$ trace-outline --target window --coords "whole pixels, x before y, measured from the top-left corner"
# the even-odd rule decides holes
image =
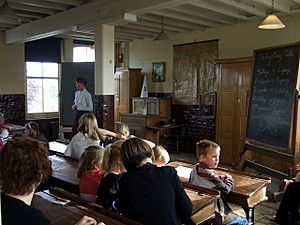
[[[59,71],[58,64],[56,63],[29,62],[28,62],[26,62],[26,69],[27,91],[27,114],[42,113],[51,113],[58,112],[58,80],[59,76],[58,75]]]
[[[94,47],[90,46],[78,46],[73,48],[73,62],[94,62],[95,60],[95,51]]]

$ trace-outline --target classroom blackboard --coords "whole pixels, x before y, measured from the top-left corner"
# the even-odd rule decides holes
[[[94,88],[94,62],[77,62],[75,63],[69,62],[65,63],[62,63],[61,68],[61,81],[60,104],[60,124],[65,127],[72,126],[75,113],[75,111],[71,108],[74,103],[74,97],[76,89],[75,86],[75,81],[77,77],[85,77],[88,82],[86,88],[91,94],[94,104],[94,97],[95,93]]]
[[[254,65],[251,92],[249,104],[248,118],[246,136],[247,139],[285,149],[289,149],[291,127],[294,109],[296,91],[296,85],[298,73],[299,61],[299,44],[262,50],[257,50],[253,53],[255,58]]]

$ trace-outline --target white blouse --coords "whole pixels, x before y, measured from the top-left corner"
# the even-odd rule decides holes
[[[100,140],[94,140],[86,137],[82,132],[78,132],[72,139],[67,148],[64,154],[66,156],[73,157],[71,158],[79,159],[81,155],[85,150],[88,147],[94,145],[99,146],[100,142]]]

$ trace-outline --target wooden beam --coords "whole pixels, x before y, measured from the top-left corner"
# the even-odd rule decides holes
[[[189,15],[177,12],[170,10],[164,9],[166,10],[161,10],[156,12],[152,12],[153,14],[171,18],[176,19],[183,20],[181,21],[189,22],[200,25],[208,27],[216,27],[220,25],[220,24],[200,17]]]
[[[141,32],[133,31],[129,29],[116,28],[115,31],[117,33],[123,34],[122,33],[134,36],[147,37],[154,37],[154,36],[153,32],[152,34],[148,34]]]
[[[204,30],[205,28],[204,26],[190,22],[186,22],[181,20],[172,18],[164,17],[164,24],[173,25],[179,27],[188,28],[186,29],[195,30]],[[147,16],[143,16],[140,18],[144,19],[158,23],[161,23],[161,16],[151,15],[145,15]]]
[[[73,6],[78,6],[82,4],[83,4],[84,1],[80,0],[46,0],[52,2],[61,3]]]
[[[57,3],[50,2],[46,1],[36,0],[10,0],[10,2],[13,2],[22,4],[36,7],[47,8],[53,9],[57,10],[62,11],[66,10],[70,8],[70,6]]]
[[[174,11],[190,14],[196,16],[202,15],[200,16],[203,18],[205,18],[211,21],[224,24],[232,24],[236,23],[236,19],[232,19],[231,17],[225,16],[221,14],[205,9],[189,5],[187,6],[181,6],[173,8],[171,9]]]
[[[132,0],[113,0],[115,1],[107,0],[103,0],[99,1],[94,1],[68,10],[39,20],[16,27],[5,32],[6,42],[7,44],[18,43],[34,40],[64,33],[73,29],[80,25],[92,22],[97,22],[98,24],[102,24],[115,21],[116,17],[123,18],[124,13],[131,13],[140,9],[145,10],[154,6],[170,2],[177,1],[179,0],[138,0],[140,1]]]
[[[44,14],[49,15],[51,15],[57,12],[57,10],[47,8],[43,8],[39,7],[26,5],[13,2],[10,2],[9,5],[14,9],[18,9],[26,11],[35,12]]]
[[[210,10],[216,12],[217,12],[230,17],[239,19],[244,21],[248,21],[248,17],[241,15],[235,10],[226,9],[225,11],[224,7],[223,7],[216,5],[214,5],[210,2],[212,1],[208,2],[194,0],[190,0],[189,3],[190,4],[201,8]]]
[[[253,4],[248,4],[241,1],[231,0],[217,0],[220,2],[224,4],[228,5],[237,9],[251,14],[257,16],[263,17],[267,14],[266,13],[265,11],[258,8]]]
[[[280,3],[281,2],[275,1],[274,2],[274,9],[278,11],[284,12],[289,14],[290,13],[291,13],[290,9],[285,5]],[[256,2],[269,8],[270,10],[272,6],[272,0],[253,0]]]

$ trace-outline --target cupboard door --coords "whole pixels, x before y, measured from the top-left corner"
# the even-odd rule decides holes
[[[235,138],[236,136],[236,127],[233,125],[236,124],[236,107],[237,91],[238,77],[239,75],[235,65],[229,64],[220,65],[220,70],[219,79],[217,109],[218,120],[217,141],[221,148],[221,155],[220,159],[221,163],[226,164],[232,164],[234,156],[233,153],[233,149],[236,142]]]
[[[227,61],[219,64],[218,83],[217,113],[217,141],[222,150],[220,159],[221,163],[234,166],[239,164],[240,158],[240,154],[242,151],[244,146],[247,117],[249,93],[251,85],[252,71],[252,60]]]

